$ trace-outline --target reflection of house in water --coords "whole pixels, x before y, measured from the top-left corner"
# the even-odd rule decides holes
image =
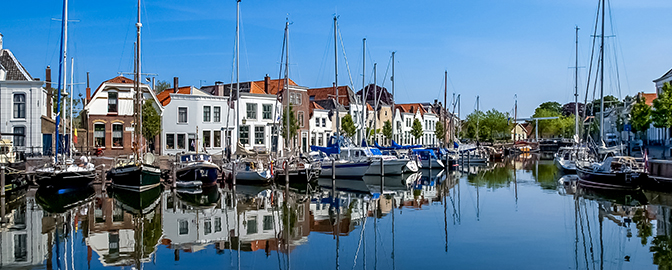
[[[160,220],[161,212],[157,208],[142,216],[136,216],[124,210],[121,204],[114,199],[109,197],[107,193],[103,193],[97,191],[89,210],[89,233],[86,239],[86,243],[94,252],[98,254],[99,260],[103,266],[111,266],[134,265],[141,263],[149,262],[152,255],[155,251],[156,247],[156,243],[135,243],[141,239],[151,242],[155,238],[151,235],[156,233],[153,224]],[[140,246],[140,250],[136,249]]]
[[[27,190],[29,191],[17,192],[3,199],[8,201],[5,205],[1,205],[6,209],[4,217],[5,221],[0,228],[0,268],[11,267],[25,267],[42,264],[46,258],[47,250],[48,236],[42,232],[43,213],[42,209],[37,206],[34,196],[36,190]]]
[[[363,196],[349,193],[339,192],[338,201],[340,212],[339,227],[336,231],[336,219],[339,213],[332,207],[331,198],[328,192],[324,192],[313,195],[310,205],[310,211],[313,217],[312,223],[310,227],[310,231],[332,234],[336,232],[340,235],[348,235],[357,226],[361,224],[368,214],[370,205],[368,201]]]
[[[201,207],[187,203],[179,198],[174,193],[167,191],[162,194],[163,199],[161,206],[163,213],[163,238],[161,242],[173,249],[189,252],[196,252],[205,248],[209,245],[215,243],[218,247],[223,243],[230,241],[230,236],[234,234],[235,226],[236,212],[232,204],[230,196],[218,200],[211,206],[205,207]]]

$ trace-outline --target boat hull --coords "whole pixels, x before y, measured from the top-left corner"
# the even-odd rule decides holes
[[[595,172],[588,168],[577,166],[576,171],[579,177],[579,184],[585,186],[596,188],[613,189],[638,189],[637,181],[643,176],[635,173],[611,173]]]
[[[62,189],[67,188],[80,188],[88,186],[91,182],[95,180],[95,171],[61,172],[57,171],[55,172],[41,171],[37,170],[35,174],[36,179],[35,180],[37,184],[41,187]]]
[[[116,188],[139,192],[149,190],[160,185],[161,172],[158,167],[146,164],[132,164],[127,166],[116,167],[109,171],[108,175],[112,182],[112,185]]]
[[[360,163],[337,163],[335,166],[335,174],[337,178],[362,178],[366,173],[370,166],[370,162],[362,162]],[[323,177],[332,177],[332,166],[331,162],[326,162],[326,164],[322,164],[322,170],[320,176]]]
[[[443,162],[437,159],[432,159],[430,164],[430,160],[426,159],[422,159],[421,161],[423,170],[424,169],[435,168],[444,168],[444,166]]]
[[[555,165],[564,173],[567,174],[575,174],[577,171],[575,163],[572,162],[568,160],[563,160],[556,157],[554,160]]]
[[[384,163],[384,175],[401,175],[405,166],[407,165],[408,161],[406,160],[385,160]],[[381,161],[374,161],[369,167],[367,171],[366,170],[366,175],[381,175]],[[417,172],[417,166],[416,169]]]
[[[187,182],[200,181],[204,185],[214,185],[217,181],[220,171],[220,169],[215,165],[204,164],[200,165],[189,166],[182,168],[176,170],[176,176],[177,182]]]

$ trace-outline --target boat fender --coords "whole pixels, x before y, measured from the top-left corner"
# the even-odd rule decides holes
[[[284,161],[282,166],[283,170],[286,170],[287,162],[288,161]]]

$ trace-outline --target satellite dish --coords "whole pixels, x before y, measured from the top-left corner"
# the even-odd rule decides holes
[[[144,158],[144,163],[147,164],[153,164],[155,161],[156,160],[155,155],[154,155],[151,153],[145,153]]]

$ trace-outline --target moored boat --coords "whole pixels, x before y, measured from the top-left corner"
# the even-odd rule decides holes
[[[212,159],[210,155],[201,153],[188,153],[179,156],[179,161],[176,170],[176,185],[181,186],[193,186],[199,183],[202,185],[215,185],[221,171],[220,167],[212,162]]]
[[[633,157],[619,156],[614,157],[608,157],[602,162],[597,162],[593,163],[585,161],[580,161],[576,162],[576,170],[580,179],[579,182],[582,185],[596,188],[617,189],[637,189],[639,184],[647,177],[643,165]]]

